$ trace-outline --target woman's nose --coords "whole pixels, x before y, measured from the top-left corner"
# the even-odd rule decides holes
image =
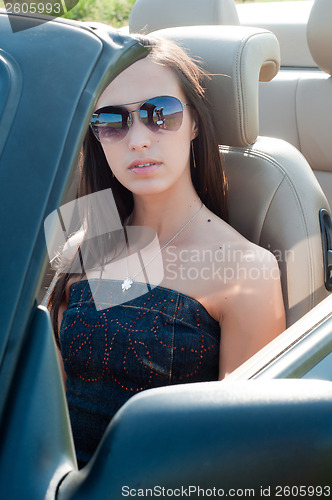
[[[145,149],[151,147],[151,131],[145,126],[141,120],[139,115],[138,110],[135,110],[130,113],[128,120],[129,131],[128,132],[129,148],[134,150]]]

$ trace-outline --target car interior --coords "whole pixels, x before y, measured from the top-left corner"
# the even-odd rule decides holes
[[[328,269],[329,243],[322,250],[322,240],[329,231],[322,224],[322,218],[329,227],[329,184],[326,179],[332,179],[330,144],[332,84],[331,78],[332,62],[329,41],[331,30],[321,28],[322,17],[327,26],[326,0],[317,1],[311,13],[308,25],[308,44],[302,44],[305,21],[313,2],[286,2],[289,13],[289,4],[306,4],[307,9],[296,9],[296,13],[301,12],[299,29],[293,33],[295,21],[282,24],[277,18],[274,37],[261,20],[245,19],[245,5],[237,5],[231,0],[211,0],[199,2],[188,11],[186,2],[174,2],[173,8],[161,0],[137,0],[130,15],[129,30],[167,36],[181,43],[192,55],[201,59],[203,67],[214,76],[205,84],[218,126],[219,142],[229,182],[230,223],[249,239],[273,252],[279,262],[288,327],[294,323],[329,294],[329,274]],[[295,37],[295,49],[289,48],[290,29]],[[237,48],[229,46],[236,38],[239,44]],[[305,57],[310,68],[301,68]],[[314,67],[313,57],[324,71]],[[218,32],[217,24],[225,25],[222,32]],[[332,19],[332,3],[328,11]],[[209,30],[198,25],[209,25]],[[314,55],[311,59],[307,46]],[[322,272],[324,264],[327,273]],[[281,62],[279,50],[281,45]]]
[[[332,4],[326,0],[311,0],[259,4],[259,10],[255,5],[235,4],[233,0],[194,0],[189,11],[186,0],[136,0],[129,19],[129,32],[154,33],[174,39],[202,61],[203,68],[214,76],[205,83],[218,127],[219,142],[229,183],[228,195],[231,224],[244,236],[274,253],[279,263],[288,328],[329,294],[332,288],[331,259],[332,244],[330,210],[332,199],[332,174],[330,130],[331,126],[332,86],[332,64],[329,41],[331,37]],[[238,52],[245,47],[250,54],[243,65],[237,51],[233,62],[223,45],[243,36],[243,47],[239,43]],[[53,273],[48,271],[43,281],[39,297],[40,302],[45,303],[45,293]],[[76,184],[74,180],[67,200],[75,198]],[[212,44],[220,44],[221,50],[211,50]],[[89,23],[93,29],[98,29],[98,23]],[[271,9],[275,9],[273,19],[271,23]],[[218,30],[218,26],[223,25],[222,35]],[[321,28],[323,20],[325,29]]]
[[[296,342],[304,324],[314,332],[322,317],[331,309],[330,301],[324,301],[321,307],[311,308],[331,292],[331,259],[332,227],[329,209],[322,208],[332,204],[332,173],[330,132],[332,107],[331,46],[332,5],[329,0],[310,0],[258,3],[235,3],[231,0],[210,0],[196,5],[188,12],[185,2],[177,2],[172,9],[166,9],[164,0],[137,0],[132,10],[129,22],[129,32],[147,32],[182,25],[209,25],[209,33],[214,24],[231,25],[234,34],[240,25],[270,30],[276,36],[280,49],[280,69],[271,78],[260,78],[258,85],[258,138],[250,147],[250,153],[257,154],[254,169],[258,167],[258,162],[276,159],[275,154],[284,153],[277,159],[282,165],[293,156],[294,162],[291,178],[288,165],[286,171],[290,191],[296,186],[292,195],[284,189],[287,182],[283,182],[271,198],[272,206],[266,207],[264,222],[255,228],[250,226],[245,209],[241,212],[241,203],[249,193],[251,175],[247,176],[247,185],[243,180],[248,171],[242,171],[234,147],[221,147],[226,166],[231,161],[231,168],[227,169],[230,182],[230,203],[232,224],[250,239],[272,250],[276,248],[282,249],[279,262],[287,315],[287,326],[294,325],[251,361],[231,375],[234,380],[253,376],[255,369],[274,356],[273,344],[276,350],[283,351],[291,341]],[[293,358],[286,369],[271,367],[269,377],[290,377],[306,373],[305,362],[313,348],[313,338],[318,342],[314,349],[321,351],[320,368],[309,370],[313,375],[330,380],[329,359],[328,330],[321,338],[315,333],[297,366]],[[265,167],[259,178],[261,187],[265,175],[270,176],[273,169]],[[248,206],[254,207],[259,183],[253,190]],[[308,235],[297,233],[301,218],[306,231],[310,227]],[[308,203],[308,195],[313,203],[307,213],[301,203]],[[260,221],[260,212],[254,214],[252,221]],[[311,223],[306,227],[305,219],[311,212]],[[303,163],[307,164],[304,168],[310,177],[301,174]],[[309,165],[319,183],[319,188],[308,168]],[[221,144],[233,145],[222,136]],[[316,207],[312,195],[315,191],[318,195]],[[218,53],[214,58],[221,61],[224,54]],[[191,43],[186,40],[184,46],[192,49]],[[277,218],[272,207],[278,205]],[[310,311],[304,318],[303,322],[299,321],[306,311]],[[211,65],[206,53],[202,57]],[[297,200],[293,206],[291,201],[294,195]],[[315,272],[309,271],[314,261]],[[236,191],[231,190],[237,180]],[[297,217],[295,205],[301,215]],[[215,95],[214,105],[220,96]],[[293,185],[293,173],[297,179]],[[309,289],[316,290],[312,296]],[[317,224],[318,215],[320,220],[319,228]],[[234,193],[242,193],[237,198]],[[297,149],[292,151],[291,144]],[[195,45],[193,53],[197,52]]]
[[[332,200],[332,171],[330,131],[331,127],[332,85],[331,35],[332,5],[329,0],[311,0],[259,3],[245,3],[235,4],[233,0],[209,0],[193,3],[193,8],[188,11],[186,2],[171,0],[175,3],[170,9],[170,3],[163,0],[137,0],[131,12],[129,23],[129,32],[142,32],[146,33],[163,28],[191,25],[236,25],[264,28],[274,33],[278,40],[280,48],[280,70],[271,82],[259,82],[259,135],[280,138],[294,145],[305,157],[318,179],[331,206]]]
[[[261,84],[260,89],[260,134],[277,137],[287,140],[302,152],[313,170],[327,197],[331,206],[332,200],[332,187],[331,136],[332,120],[331,116],[332,104],[332,75],[331,42],[332,4],[327,0],[312,2],[292,2],[306,4],[306,22],[299,26],[298,42],[293,51],[286,52],[287,45],[293,47],[289,42],[291,36],[289,27],[295,24],[285,26],[284,32],[279,31],[278,39],[281,47],[281,69],[276,78],[267,85]],[[283,50],[285,55],[283,62]]]
[[[59,19],[34,27],[34,19],[22,19],[22,31],[13,35],[4,12],[0,16],[0,76],[3,92],[0,143],[0,170],[1,218],[4,222],[2,257],[6,265],[0,268],[3,298],[0,302],[3,333],[0,338],[1,368],[0,416],[1,432],[0,476],[2,496],[13,499],[80,500],[96,498],[120,499],[121,485],[164,484],[174,488],[194,480],[202,486],[239,487],[279,484],[302,484],[303,478],[312,484],[328,484],[330,477],[332,391],[328,382],[289,380],[249,382],[243,375],[241,383],[223,381],[163,388],[142,392],[123,406],[110,425],[95,456],[83,471],[78,472],[65,397],[58,364],[49,316],[45,308],[35,303],[46,259],[42,228],[46,216],[68,200],[68,189],[82,140],[98,96],[115,74],[145,54],[142,46],[111,29],[90,28]],[[319,67],[285,69],[282,42],[281,63],[277,36],[263,26],[247,25],[244,20],[245,9],[241,10],[230,0],[192,0],[197,9],[186,10],[184,0],[137,0],[130,19],[130,31],[139,31],[148,24],[150,31],[178,41],[202,62],[211,76],[206,85],[218,128],[220,148],[229,181],[230,222],[245,236],[274,252],[279,262],[288,324],[304,332],[327,317],[323,299],[329,295],[330,207],[313,170],[321,182],[332,173],[327,164],[329,143],[327,139],[329,112],[331,61],[328,49],[330,32],[319,33],[326,17],[331,26],[331,0],[316,0],[310,16],[315,41],[308,44]],[[291,136],[280,136],[292,122],[294,137],[300,137],[299,108],[290,116],[292,106],[286,98],[293,103],[323,98],[325,103],[304,113],[314,119],[316,110],[319,124],[305,123],[306,139],[293,143]],[[326,161],[314,167],[305,153],[311,139],[321,159],[326,153]],[[275,125],[275,134],[264,128],[264,98],[271,104],[269,126]],[[305,314],[313,308],[318,317],[312,323],[305,321]],[[31,118],[31,102],[36,119],[33,127],[26,127]],[[172,26],[173,11],[183,26]],[[275,103],[274,82],[281,101],[280,106]],[[326,322],[325,337],[330,336],[330,324]],[[301,20],[298,37],[303,36],[304,25]],[[291,73],[297,71],[296,83]],[[289,4],[313,2],[280,2]],[[209,25],[209,29],[194,25]],[[291,336],[288,342],[297,343]]]
[[[329,2],[328,13],[325,0],[317,0],[314,7],[312,0],[287,2],[288,22],[284,22],[285,6],[279,1],[279,15],[274,16],[274,24],[264,22],[264,11],[255,17],[247,5],[235,4],[233,0],[207,0],[203,3],[195,0],[189,12],[185,1],[170,0],[174,5],[162,0],[137,0],[130,14],[129,32],[154,33],[174,39],[202,61],[203,68],[214,76],[206,82],[207,92],[218,128],[218,137],[229,184],[230,223],[244,236],[274,253],[279,263],[288,328],[329,294],[332,287],[332,280],[330,275],[332,242],[329,204],[332,200],[332,166],[329,153],[331,148],[329,133],[331,123],[332,69],[331,53],[328,49],[331,32],[327,27],[329,15],[332,19],[332,6]],[[238,39],[238,47],[227,46]],[[43,284],[42,296],[48,281],[47,277]],[[320,29],[323,18],[327,29]],[[308,28],[308,43],[303,41]],[[217,26],[224,25],[221,32]],[[290,45],[291,35],[294,39]]]

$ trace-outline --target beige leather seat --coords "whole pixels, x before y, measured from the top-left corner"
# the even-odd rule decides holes
[[[253,2],[236,3],[236,9],[239,17],[240,25],[264,28],[274,33],[279,41],[281,67],[299,67],[303,68],[307,67],[311,68],[316,66],[308,48],[306,32],[308,20],[314,0],[288,0],[287,2],[281,1]]]
[[[163,29],[155,34],[170,38],[180,43],[201,59],[205,68],[214,76],[206,82],[207,93],[213,107],[221,150],[229,181],[229,204],[231,224],[249,239],[274,253],[279,261],[288,327],[329,294],[324,285],[322,244],[318,214],[320,209],[329,209],[326,199],[308,163],[298,150],[284,140],[258,137],[258,80],[269,80],[277,73],[279,61],[279,45],[273,33],[260,29],[235,26],[203,26]]]
[[[233,0],[192,0],[189,9],[187,0],[137,0],[130,14],[129,26],[130,31],[147,33],[157,29],[179,26],[196,25],[244,25],[254,27],[266,28],[276,34],[281,48],[281,65],[287,71],[281,71],[272,82],[261,84],[259,93],[260,99],[259,131],[260,135],[282,138],[292,144],[303,153],[318,179],[330,205],[332,205],[332,143],[331,139],[332,119],[332,0],[308,0],[283,3],[283,2],[260,4],[235,4]]]
[[[233,0],[136,0],[130,14],[129,23],[129,31],[132,33],[149,33],[153,31],[165,28],[180,26],[209,25],[217,25],[221,24],[228,25],[239,25],[239,20],[235,4]]]
[[[260,134],[282,138],[291,143],[303,153],[317,177],[331,205],[332,205],[332,64],[332,0],[315,0],[308,20],[307,33],[308,46],[313,58],[320,69],[312,70],[307,70],[300,68],[281,71],[273,81],[260,87]]]

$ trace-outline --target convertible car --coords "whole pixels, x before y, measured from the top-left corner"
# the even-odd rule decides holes
[[[0,12],[0,211],[2,224],[0,325],[0,413],[1,435],[0,476],[1,497],[7,499],[111,500],[126,497],[213,496],[330,497],[332,485],[332,296],[332,231],[330,213],[332,65],[331,50],[332,5],[330,0],[275,2],[272,6],[253,4],[236,5],[230,0],[193,0],[189,11],[180,0],[136,0],[127,33],[104,26],[49,18],[33,14]],[[220,147],[229,181],[230,221],[242,234],[273,252],[279,262],[287,320],[287,330],[221,382],[187,384],[147,390],[131,398],[113,418],[92,460],[78,471],[65,396],[49,314],[42,304],[46,285],[52,279],[43,222],[75,196],[76,164],[82,142],[100,93],[119,72],[148,53],[129,32],[154,31],[183,45],[212,75],[206,83],[207,94],[213,106]],[[47,239],[52,237],[48,226]]]

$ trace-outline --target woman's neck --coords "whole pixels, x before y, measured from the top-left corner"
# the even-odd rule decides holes
[[[141,226],[148,226],[155,230],[158,236],[160,243],[163,244],[177,231],[198,211],[201,206],[201,201],[193,187],[190,189],[185,192],[175,193],[173,189],[172,193],[165,192],[154,195],[142,196],[134,195],[134,209],[130,221],[130,225]]]

